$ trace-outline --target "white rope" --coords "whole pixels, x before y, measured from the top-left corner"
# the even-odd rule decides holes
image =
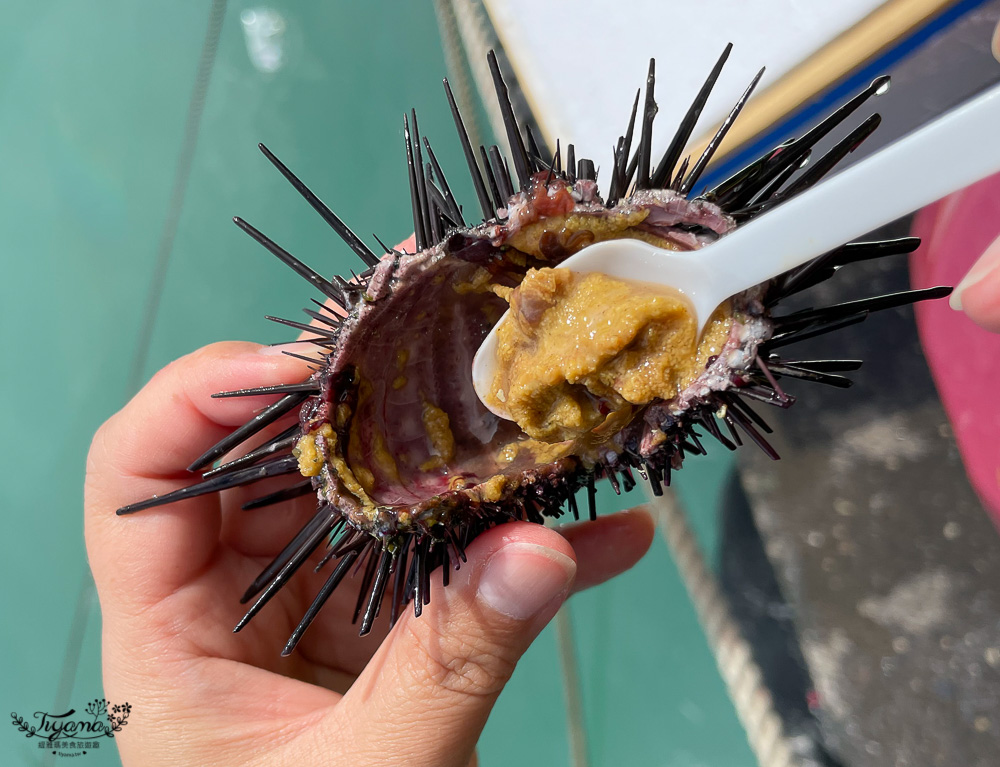
[[[695,609],[738,717],[746,732],[749,744],[761,767],[803,767],[784,736],[782,720],[774,708],[772,698],[750,648],[729,611],[728,603],[705,559],[675,492],[667,488],[663,496],[652,498],[650,504],[658,517],[659,527],[670,550]]]

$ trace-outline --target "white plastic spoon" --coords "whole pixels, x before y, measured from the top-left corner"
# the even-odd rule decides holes
[[[637,240],[625,239],[593,244],[558,265],[581,273],[600,272],[615,278],[661,284],[683,292],[693,304],[700,330],[715,308],[727,298],[773,278],[851,240],[1000,170],[1000,86],[996,86],[898,141],[700,250],[685,252],[663,250]],[[497,335],[495,326],[474,357],[472,373],[477,396],[499,417],[510,418],[504,410],[487,402],[497,369]]]

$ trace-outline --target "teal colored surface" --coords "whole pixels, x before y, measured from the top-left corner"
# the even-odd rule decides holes
[[[155,282],[156,253],[167,213],[208,15],[208,2],[57,1],[6,3],[0,34],[0,227],[4,276],[0,284],[0,318],[6,358],[0,388],[5,406],[0,507],[4,514],[0,697],[6,710],[25,714],[63,704],[80,709],[100,695],[100,620],[83,549],[81,509],[85,457],[91,434],[131,393],[131,381],[141,382],[170,360],[211,341],[234,338],[273,342],[288,336],[261,315],[295,316],[310,295],[300,280],[235,228],[229,218],[238,212],[320,271],[345,273],[359,263],[255,149],[263,140],[363,237],[374,231],[391,244],[411,231],[400,122],[404,108],[415,106],[459,197],[474,203],[440,85],[444,62],[431,4],[318,2],[271,4],[286,20],[284,67],[269,75],[252,67],[239,17],[252,4],[229,4],[163,286]],[[573,614],[589,751],[594,765],[750,765],[752,761],[662,537],[632,573],[574,599]],[[481,739],[481,764],[569,765],[565,705],[555,638],[550,628],[524,658]],[[678,484],[706,546],[713,547],[716,488],[730,461],[715,454],[684,469]],[[11,728],[0,731],[0,764],[52,764],[46,752]],[[74,764],[115,765],[118,759],[110,740]],[[603,511],[642,501],[637,492],[622,500],[604,489]],[[138,338],[145,319],[152,320],[148,343]]]
[[[593,766],[750,767],[756,764],[736,716],[663,537],[658,533],[648,554],[634,569],[607,583],[575,596],[571,603],[589,762]],[[519,762],[528,765],[571,765],[560,723],[565,727],[562,686],[554,631],[551,625],[523,658],[491,718],[481,742],[481,763],[494,767]],[[676,477],[675,486],[690,515],[691,525],[709,560],[714,562],[717,549],[716,509],[719,503],[720,481],[732,467],[731,456],[723,449],[709,447],[709,456],[690,459]],[[599,490],[599,513],[617,511],[644,501],[639,491],[618,497],[606,485]]]

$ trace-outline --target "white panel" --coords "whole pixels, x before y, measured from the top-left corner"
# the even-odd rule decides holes
[[[758,90],[766,88],[795,65],[879,7],[882,0],[688,0],[617,0],[579,0],[572,2],[529,0],[484,0],[492,21],[547,139],[576,143],[577,157],[590,156],[604,169],[611,166],[613,142],[624,132],[637,87],[643,87],[650,57],[657,58],[656,98],[659,108],[654,136],[654,158],[664,151],[672,133],[727,42],[734,42],[734,49],[692,138],[698,138],[726,115],[761,65],[768,67]]]

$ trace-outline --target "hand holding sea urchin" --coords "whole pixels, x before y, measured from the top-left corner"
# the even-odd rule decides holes
[[[426,138],[421,143],[415,113],[403,121],[417,252],[376,255],[310,190],[262,144],[264,154],[361,258],[367,268],[353,281],[321,276],[240,218],[235,223],[319,290],[327,301],[305,311],[312,324],[277,320],[315,335],[313,342],[324,350],[308,379],[284,385],[222,393],[215,396],[282,396],[188,467],[202,479],[186,488],[118,509],[124,514],[277,476],[288,476],[289,485],[243,506],[256,508],[315,493],[318,511],[251,584],[241,601],[256,600],[236,629],[242,628],[325,542],[327,551],[317,567],[333,569],[283,650],[288,655],[338,584],[353,569],[363,579],[355,619],[367,634],[387,599],[390,623],[410,601],[417,616],[430,598],[430,572],[441,566],[444,585],[472,539],[493,526],[515,519],[540,522],[568,511],[579,517],[575,494],[585,488],[592,518],[596,481],[607,478],[616,491],[634,489],[638,473],[658,495],[687,455],[705,453],[701,440],[709,436],[733,450],[747,438],[776,460],[758,404],[786,408],[795,402],[779,381],[795,379],[847,388],[860,360],[807,360],[785,355],[790,344],[862,321],[872,311],[948,295],[950,287],[911,291],[781,315],[781,300],[828,278],[847,263],[914,251],[918,239],[849,243],[720,305],[701,340],[673,364],[669,390],[638,385],[638,369],[663,352],[665,341],[656,322],[635,322],[620,345],[601,350],[601,364],[586,381],[563,371],[542,386],[531,372],[522,383],[532,396],[517,423],[494,416],[477,398],[471,377],[472,355],[511,302],[522,321],[534,322],[566,296],[547,270],[595,241],[634,237],[668,250],[696,250],[814,185],[878,126],[879,115],[870,116],[821,157],[804,167],[815,144],[889,83],[883,76],[805,134],[774,148],[716,187],[693,194],[700,177],[763,73],[758,73],[699,158],[680,158],[732,47],[726,47],[658,163],[651,158],[655,77],[651,60],[641,114],[638,93],[602,197],[592,160],[577,157],[574,145],[543,158],[529,129],[518,126],[495,55],[488,56],[513,163],[513,175],[497,146],[473,148],[446,80],[445,89],[484,220],[470,227]],[[287,428],[235,460],[204,470],[265,428],[297,414]],[[638,117],[638,146],[632,150]]]

